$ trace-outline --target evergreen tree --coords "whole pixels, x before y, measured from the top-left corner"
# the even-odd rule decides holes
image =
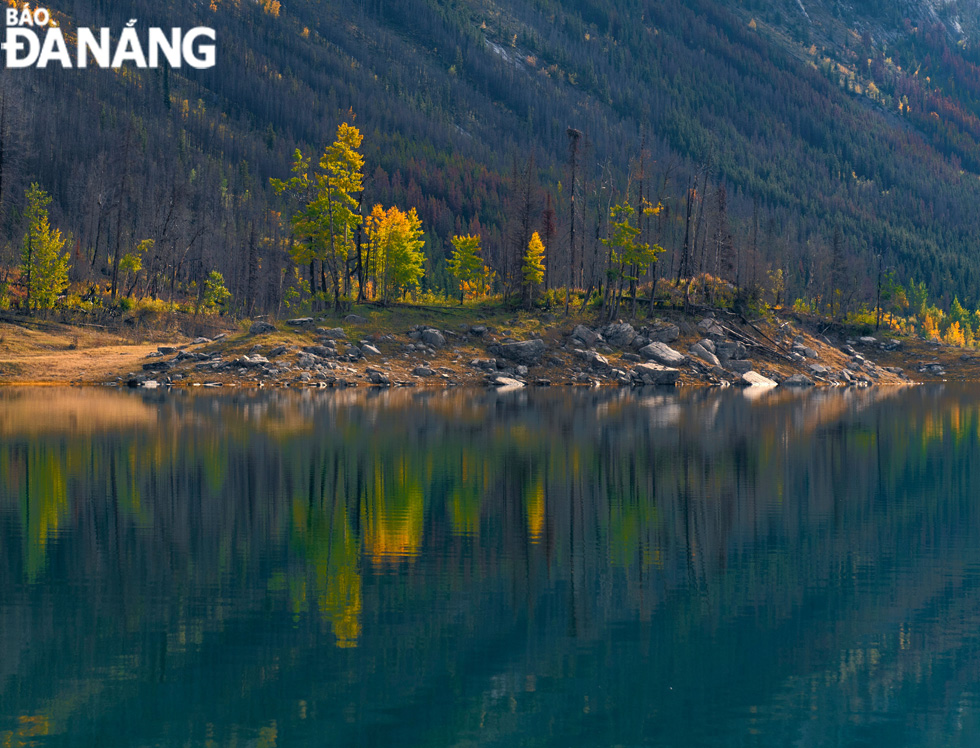
[[[335,308],[341,310],[344,290],[349,291],[350,280],[347,274],[347,263],[352,251],[357,227],[361,224],[358,196],[363,190],[363,156],[358,152],[363,139],[356,127],[344,123],[339,126],[335,142],[325,150],[318,163],[318,171],[311,171],[311,163],[297,148],[292,169],[294,176],[287,181],[272,178],[271,183],[277,193],[289,192],[302,202],[292,219],[293,228],[298,240],[292,256],[298,266],[310,265],[311,292],[315,293],[317,282],[315,264],[320,263],[320,287],[325,290],[326,283],[325,272],[329,271],[333,289]]]
[[[484,263],[480,254],[480,237],[476,235],[468,235],[464,236],[456,235],[451,240],[454,250],[448,262],[450,272],[460,285],[460,303],[462,304],[467,292],[473,296],[485,295],[488,291],[493,277],[493,272]]]
[[[28,230],[23,239],[21,277],[27,289],[27,309],[52,309],[57,298],[67,285],[69,257],[62,251],[68,240],[59,230],[50,228],[47,206],[52,200],[35,182],[28,190],[26,216],[28,223]]]
[[[638,241],[640,230],[633,222],[635,210],[628,202],[612,207],[610,213],[613,235],[601,241],[609,248],[609,274],[610,294],[614,294],[609,311],[610,320],[616,315],[622,296],[624,281],[628,280],[634,283],[638,278],[638,269],[651,265],[663,251],[660,246]]]
[[[225,304],[231,298],[231,294],[226,288],[223,275],[218,270],[212,270],[205,282],[202,297],[202,304],[206,312],[212,312]]]

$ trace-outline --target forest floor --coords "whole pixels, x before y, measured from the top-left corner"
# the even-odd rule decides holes
[[[148,379],[172,386],[362,386],[376,384],[399,386],[487,385],[501,375],[526,384],[578,385],[637,384],[634,368],[648,357],[638,355],[638,345],[611,345],[603,340],[582,340],[583,330],[601,334],[605,326],[592,315],[516,311],[499,305],[423,306],[405,304],[383,308],[360,304],[343,316],[321,315],[298,326],[279,321],[273,330],[252,334],[245,325],[223,320],[211,324],[214,338],[192,338],[165,330],[118,330],[6,315],[0,318],[0,384],[139,384]],[[847,384],[880,385],[980,379],[980,352],[886,333],[863,338],[860,331],[790,314],[750,321],[719,309],[691,313],[659,309],[656,320],[627,320],[643,340],[662,340],[689,360],[676,365],[678,385],[742,384],[740,370],[747,367],[777,383],[800,373],[818,385]],[[717,367],[690,354],[691,345],[706,339],[742,345],[735,361]],[[526,369],[500,353],[507,342],[542,339],[545,353]],[[444,343],[428,344],[420,339],[423,328],[438,331]]]

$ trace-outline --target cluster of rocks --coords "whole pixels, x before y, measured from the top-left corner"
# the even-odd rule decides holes
[[[622,386],[675,385],[683,379],[719,385],[762,386],[811,386],[817,383],[864,386],[876,383],[886,370],[903,377],[900,369],[881,369],[853,346],[893,349],[899,341],[881,343],[872,337],[850,341],[839,350],[850,358],[844,366],[821,363],[821,353],[802,337],[780,340],[777,354],[800,370],[789,377],[757,360],[758,343],[710,315],[695,325],[683,322],[686,339],[696,338],[683,351],[676,349],[683,330],[675,323],[655,323],[637,328],[623,320],[595,328],[580,324],[551,346],[536,332],[527,340],[514,339],[509,331],[482,325],[467,326],[453,332],[419,324],[402,335],[379,335],[352,341],[343,327],[319,327],[313,317],[285,320],[286,327],[304,333],[305,343],[285,341],[256,343],[247,353],[231,355],[205,347],[211,341],[203,338],[184,346],[160,346],[139,374],[129,375],[129,384],[151,386],[159,380],[169,383],[186,381],[215,387],[228,380],[246,383],[328,387],[379,386],[408,386],[437,381],[445,385],[480,382],[497,387],[550,386],[556,368],[563,384],[617,384]],[[249,335],[266,335],[278,328],[259,320],[251,325]],[[368,320],[352,314],[343,320],[348,330]],[[453,367],[432,363],[440,359]]]
[[[271,379],[284,383],[311,384],[342,387],[358,385],[355,379],[359,371],[347,365],[382,356],[380,350],[368,340],[362,340],[355,344],[350,343],[343,328],[317,328],[312,318],[298,318],[285,321],[290,327],[315,330],[317,337],[315,344],[302,346],[292,345],[285,341],[271,346],[256,344],[248,354],[227,358],[217,351],[199,350],[195,352],[188,351],[186,346],[161,346],[148,357],[160,359],[143,364],[143,374],[131,374],[126,381],[132,386],[153,386],[157,377],[164,376],[167,383],[179,382],[193,374],[195,378],[206,378],[212,375],[224,375],[261,384]],[[276,326],[260,321],[252,324],[249,335],[260,335],[276,331]],[[202,338],[192,342],[206,344],[214,341]],[[218,386],[221,382],[203,382],[204,385]],[[263,348],[269,348],[263,355],[259,354]],[[163,357],[174,353],[174,357],[167,359]]]
[[[945,376],[946,372],[942,364],[937,361],[919,361],[917,367],[918,373],[928,374],[934,376]]]
[[[670,345],[680,338],[681,330],[676,324],[664,323],[638,328],[621,321],[595,330],[579,324],[570,334],[569,343],[576,358],[582,361],[588,371],[575,372],[578,378],[610,379],[625,385],[671,385],[679,382],[682,371],[687,371],[701,380],[716,384],[775,385],[769,371],[758,372],[748,358],[745,345],[732,337],[715,318],[708,317],[698,324],[697,331],[702,337],[689,346],[686,355]],[[613,368],[604,354],[612,353],[615,347],[623,350],[620,360],[634,364],[628,368]]]

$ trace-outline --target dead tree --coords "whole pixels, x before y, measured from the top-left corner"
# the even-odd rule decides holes
[[[575,197],[576,173],[578,146],[582,134],[579,130],[569,127],[566,132],[569,139],[571,174],[570,215],[569,261],[566,280],[565,309],[565,316],[569,314],[570,293],[572,284],[572,274],[575,262],[575,216],[576,208]]]

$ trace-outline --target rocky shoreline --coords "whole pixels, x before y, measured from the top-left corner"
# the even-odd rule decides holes
[[[447,330],[433,325],[417,325],[400,333],[371,333],[368,318],[349,314],[339,326],[329,327],[310,317],[287,320],[279,327],[263,321],[253,323],[247,333],[159,346],[138,371],[102,383],[150,388],[159,386],[348,387],[482,386],[505,387],[566,385],[655,386],[695,385],[770,387],[848,386],[859,387],[906,384],[913,381],[902,367],[882,365],[873,359],[900,351],[905,344],[898,339],[864,336],[837,341],[804,332],[789,322],[774,321],[765,328],[708,313],[698,319],[685,316],[637,326],[624,321],[599,326],[565,323],[548,314],[540,327],[519,340],[511,330],[481,323]],[[937,377],[946,373],[939,362],[921,362],[917,373]]]

